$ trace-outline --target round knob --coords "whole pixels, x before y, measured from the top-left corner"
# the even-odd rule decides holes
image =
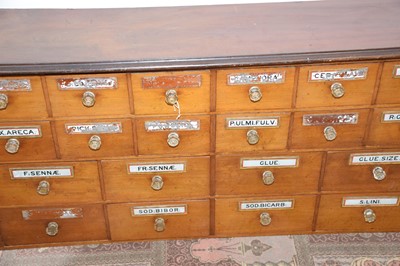
[[[262,96],[262,94],[260,88],[256,86],[254,86],[249,89],[249,97],[252,102],[257,102],[261,100]]]
[[[17,153],[19,149],[20,143],[18,139],[15,139],[11,138],[13,139],[8,139],[5,145],[5,149],[8,153],[13,154]]]
[[[3,110],[7,108],[8,102],[8,96],[4,94],[0,94],[0,110]]]
[[[254,145],[258,143],[259,139],[259,136],[257,131],[255,130],[249,130],[247,133],[247,140],[250,145]]]
[[[331,141],[335,140],[337,136],[337,133],[333,126],[328,126],[324,128],[324,135],[326,139],[326,140]]]
[[[174,105],[176,104],[178,100],[178,96],[176,91],[171,89],[171,90],[166,91],[165,102],[170,105]]]
[[[365,222],[370,223],[374,222],[376,220],[376,216],[374,211],[371,209],[366,209],[363,214],[364,216]]]
[[[385,179],[386,175],[386,173],[383,169],[382,167],[378,166],[374,168],[372,172],[373,172],[373,176],[375,180],[380,181],[384,179]]]
[[[270,224],[272,220],[269,214],[270,213],[264,212],[266,213],[261,213],[260,216],[260,221],[261,225],[266,226]]]
[[[343,85],[340,83],[335,83],[331,85],[331,93],[334,98],[342,98],[340,97],[344,96],[345,92]]]
[[[161,176],[155,175],[157,176],[153,176],[152,179],[151,187],[152,189],[157,191],[162,189],[163,187],[164,181],[163,183],[163,178]]]
[[[88,144],[90,149],[93,150],[99,150],[101,147],[101,140],[100,136],[94,135],[92,136],[91,136],[89,141]]]
[[[90,91],[87,91],[83,93],[82,100],[82,104],[86,107],[93,107],[95,104],[95,95],[94,93]]]
[[[270,171],[264,171],[263,174],[263,181],[265,185],[270,185],[274,183],[274,176],[272,172]]]
[[[165,229],[165,220],[162,218],[156,218],[154,224],[154,230],[157,232],[163,232]]]
[[[175,132],[170,132],[172,133],[169,133],[167,138],[167,142],[170,147],[174,147],[173,148],[178,146],[180,142],[179,134]]]
[[[40,195],[48,195],[50,191],[50,183],[48,181],[44,180],[43,180],[41,181],[40,181],[38,186],[37,189],[37,193]]]
[[[58,227],[59,227],[58,223],[54,222],[49,222],[46,228],[46,234],[50,236],[54,236],[58,234]]]

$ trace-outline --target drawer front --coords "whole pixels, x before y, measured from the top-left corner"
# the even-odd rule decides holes
[[[132,130],[132,121],[127,119],[110,119],[106,120],[64,120],[56,121],[56,130],[62,158],[95,158],[102,157],[125,156],[132,155],[134,148]]]
[[[371,104],[377,73],[378,63],[366,63],[364,64],[323,65],[311,66],[305,66],[300,68],[299,81],[298,85],[296,107],[318,107],[335,106],[358,105],[367,105]]]
[[[187,116],[183,117],[179,120],[175,120],[175,117],[144,117],[136,119],[136,125],[138,149],[140,155],[157,154],[181,154],[208,153],[210,150],[210,117],[205,115],[200,116]]]
[[[134,101],[135,114],[167,114],[172,115],[175,113],[173,103],[177,99],[182,113],[209,112],[210,108],[210,75],[209,71],[186,71],[182,72],[167,72],[141,73],[131,75]],[[166,98],[167,93],[172,102],[167,103]]]
[[[265,113],[263,114],[252,115],[246,114],[239,114],[217,115],[216,131],[216,152],[238,152],[259,151],[279,149],[285,149],[287,146],[287,142],[290,119],[290,113]]]
[[[345,110],[338,112],[325,111],[305,112],[298,112],[294,114],[294,120],[291,138],[291,148],[335,148],[356,147],[361,146],[364,137],[369,111],[368,109],[361,109],[357,110]]]
[[[377,231],[391,231],[400,229],[400,215],[398,203],[398,195],[365,194],[361,195],[355,195],[346,194],[342,195],[322,195],[320,201],[316,231],[343,231],[354,232]],[[345,206],[344,200],[347,200],[347,206]],[[361,199],[364,202],[360,203]]]
[[[286,196],[288,197],[271,198],[273,197],[263,198],[220,199],[216,199],[215,220],[216,220],[215,229],[217,235],[259,235],[283,233],[285,234],[297,232],[305,233],[312,230],[312,224],[314,212],[315,196]]]
[[[48,76],[46,78],[53,114],[56,117],[84,116],[103,115],[125,115],[130,114],[129,100],[126,76],[125,74],[101,74],[97,75],[79,75],[57,76]]]
[[[125,201],[140,200],[144,198],[158,199],[173,198],[204,197],[209,196],[209,181],[210,161],[210,157],[178,157],[173,159],[169,158],[163,158],[143,159],[137,158],[126,160],[110,160],[102,161],[102,165],[105,183],[106,195],[107,199],[113,201]]]
[[[388,62],[384,63],[381,79],[378,92],[376,103],[379,104],[399,104],[400,94],[400,60],[395,62]]]
[[[399,107],[395,108],[378,108],[374,109],[367,142],[366,144],[369,146],[400,146],[400,108]],[[399,102],[400,104],[400,97]]]
[[[133,204],[110,204],[107,206],[110,225],[111,237],[112,240],[128,240],[143,239],[166,238],[193,237],[203,237],[209,235],[209,200],[196,200],[198,201],[178,202],[146,203],[145,202]]]
[[[396,151],[373,151],[336,152],[328,152],[326,167],[323,182],[323,191],[368,191],[372,192],[377,191],[400,191],[400,177],[398,173],[400,173],[400,150]]]
[[[0,166],[0,206],[25,205],[43,205],[67,203],[81,203],[101,200],[101,194],[97,166],[97,162],[59,162],[55,163],[4,164]]]
[[[216,195],[224,195],[243,194],[241,195],[266,194],[289,194],[313,192],[317,192],[322,157],[322,153],[270,153],[266,156],[216,156]]]
[[[291,108],[294,83],[294,79],[295,67],[280,67],[278,68],[261,68],[229,69],[217,71],[217,111],[233,111],[237,110],[243,111],[266,110],[273,108]]]
[[[1,225],[2,237],[5,245],[17,245],[64,242],[79,241],[106,240],[107,238],[103,207],[102,205],[88,205],[84,206],[76,206],[36,208],[31,207],[12,209],[0,209]]]
[[[40,77],[34,76],[28,76],[26,77],[0,77],[0,114],[3,119],[12,119],[31,118],[36,119],[49,117],[48,116]]]
[[[4,162],[14,161],[39,160],[50,160],[56,158],[54,143],[50,123],[46,121],[31,122],[22,122],[0,123],[0,160]]]

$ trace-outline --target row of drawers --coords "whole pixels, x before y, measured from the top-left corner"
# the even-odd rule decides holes
[[[324,192],[351,192],[355,191],[380,192],[400,191],[400,151],[364,151],[328,152],[325,161],[323,152],[273,153],[266,156],[255,156],[249,157],[226,155],[216,156],[215,178],[210,179],[210,156],[194,157],[158,158],[147,159],[138,158],[119,160],[90,161],[74,162],[20,163],[0,165],[0,206],[15,206],[71,203],[100,202],[102,198],[100,182],[104,183],[105,200],[112,202],[124,202],[154,199],[163,200],[208,197],[211,189],[216,190],[212,193],[218,196],[241,195],[285,195]]]
[[[210,71],[187,71],[185,72],[171,72],[135,74],[128,75],[122,74],[82,75],[34,77],[0,77],[0,113],[3,118],[9,119],[84,116],[143,114],[173,114],[178,105],[183,113],[206,113],[210,111]],[[379,83],[379,90],[377,94],[376,104],[396,104],[400,95],[400,62],[386,62],[383,67],[381,80],[377,82],[379,63],[335,65],[301,66],[297,83],[295,67],[236,69],[217,70],[216,87],[216,111],[250,111],[291,108],[295,85],[298,87],[296,95],[295,106],[299,108],[368,105],[372,103],[375,87]],[[46,108],[45,94],[49,97],[49,114]],[[46,84],[47,90],[42,91],[42,82]]]

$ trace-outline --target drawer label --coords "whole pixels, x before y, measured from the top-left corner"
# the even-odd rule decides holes
[[[199,74],[190,74],[186,75],[163,76],[158,76],[142,77],[142,87],[145,89],[167,89],[188,88],[192,88],[201,87],[202,81],[202,76]]]
[[[400,122],[400,112],[384,112],[382,115],[382,119],[381,121],[385,123],[396,123]]]
[[[346,113],[342,114],[319,114],[303,115],[303,126],[314,126],[322,125],[343,124],[357,124],[358,122],[358,113]]]
[[[161,215],[186,214],[187,212],[187,205],[183,204],[185,205],[164,206],[151,206],[133,207],[131,208],[131,212],[132,216],[136,216],[155,215]]]
[[[82,218],[83,216],[83,209],[81,208],[62,208],[60,209],[43,209],[23,210],[22,212],[22,216],[24,220],[37,220],[58,219],[67,219]]]
[[[101,123],[69,124],[65,124],[65,129],[67,134],[95,134],[116,133],[122,133],[122,124],[118,122],[111,122],[109,123]]]
[[[394,65],[393,76],[395,78],[400,78],[400,65],[396,65],[395,67]]]
[[[185,172],[186,170],[186,163],[184,162],[182,163],[132,163],[128,164],[128,174],[139,174],[144,173],[142,174],[150,173],[154,173],[175,172]]]
[[[228,74],[227,77],[227,84],[230,85],[243,85],[262,84],[283,83],[285,79],[285,73],[283,70],[282,72],[266,73],[248,73]]]
[[[41,127],[42,126],[20,126],[16,127],[0,127],[0,138],[20,137],[29,138],[35,138],[40,137],[42,136]]]
[[[271,201],[273,200],[259,201],[239,202],[239,210],[242,211],[252,210],[273,209],[290,209],[294,208],[294,201],[295,200],[291,199],[289,200],[285,200]]]
[[[31,91],[31,84],[29,79],[0,79],[0,91]]]
[[[37,167],[31,168],[11,168],[10,170],[10,174],[12,179],[20,179],[41,178],[43,177],[48,178],[60,178],[73,177],[73,167],[71,166],[67,166],[65,167],[61,166],[59,167],[47,167],[35,168]]]
[[[241,158],[240,168],[242,169],[257,168],[261,168],[278,167],[276,168],[285,167],[298,167],[298,163],[299,157],[297,156],[291,156],[289,157],[274,157],[252,158]]]
[[[400,164],[400,152],[391,152],[389,153],[380,153],[358,154],[351,154],[350,157],[349,165],[373,164]]]
[[[365,68],[353,69],[343,69],[339,70],[323,71],[310,71],[309,74],[309,81],[325,81],[346,80],[359,80],[366,79],[367,77],[368,67],[363,67]]]
[[[231,129],[253,128],[258,127],[256,128],[275,127],[279,127],[279,121],[280,123],[279,117],[259,117],[255,118],[226,118],[226,128]]]
[[[398,206],[399,204],[399,198],[397,197],[345,197],[347,198],[343,198],[342,205],[342,207],[354,207],[373,206]]]
[[[57,79],[57,83],[59,91],[60,90],[84,90],[91,89],[89,90],[96,89],[116,89],[118,85],[117,84],[117,78],[113,77],[107,77],[105,78],[77,78],[75,79],[71,78]]]
[[[150,132],[165,131],[185,131],[196,130],[200,130],[200,121],[198,120],[166,120],[164,121],[145,121],[145,127],[146,131]]]

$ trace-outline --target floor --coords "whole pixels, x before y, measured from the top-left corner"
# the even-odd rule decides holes
[[[32,249],[9,250],[1,252],[0,266],[6,265],[15,266],[24,265],[56,266],[60,265],[121,266],[164,266],[168,265],[175,266],[179,265],[192,266],[202,265],[209,266],[309,266],[315,265],[322,266],[341,266],[345,265],[358,266],[400,266],[400,233],[363,233],[358,234],[305,235],[293,236],[267,236],[237,238],[203,239],[144,242],[133,242],[97,245],[70,246]]]

